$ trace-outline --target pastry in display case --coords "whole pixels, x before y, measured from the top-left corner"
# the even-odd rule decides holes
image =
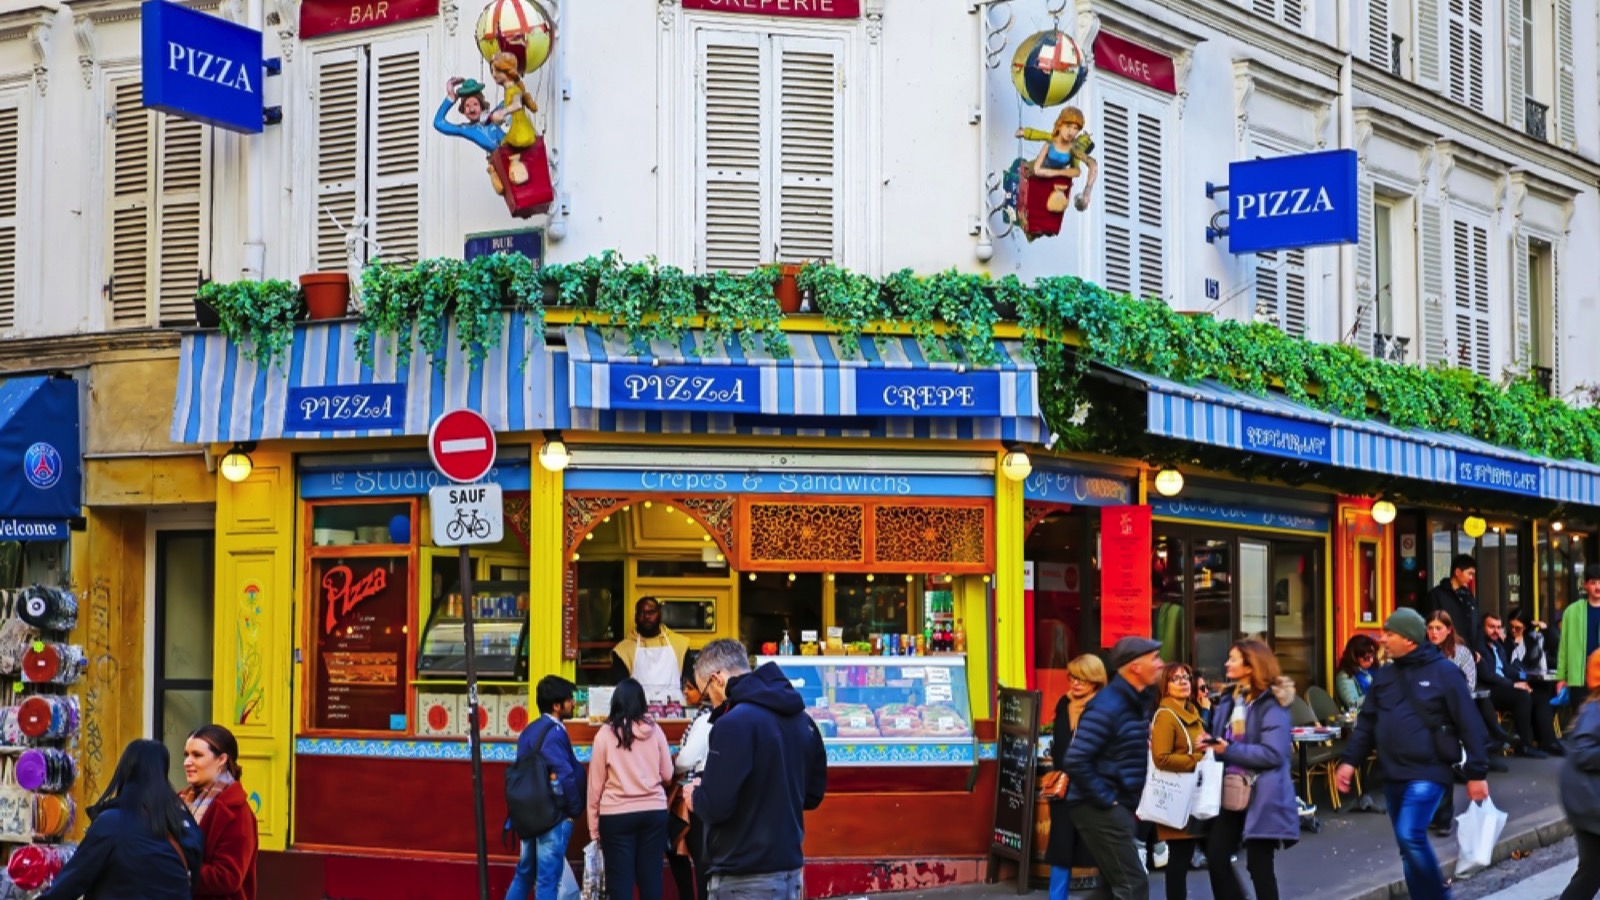
[[[757,666],[771,661],[779,665],[804,700],[807,713],[817,725],[828,748],[830,764],[860,765],[883,764],[970,764],[975,760],[971,709],[968,696],[965,656],[914,657],[772,656],[757,658]]]
[[[525,582],[489,581],[478,584],[473,598],[476,675],[485,679],[527,679],[528,596]],[[460,593],[450,593],[433,610],[418,646],[417,674],[420,678],[465,677],[466,665],[463,612],[466,600]]]

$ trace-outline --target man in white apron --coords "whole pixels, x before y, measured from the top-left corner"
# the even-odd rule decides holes
[[[613,652],[626,672],[643,686],[647,698],[653,701],[662,698],[682,703],[683,698],[684,662],[689,646],[689,640],[663,625],[661,607],[655,597],[641,597],[635,605],[635,631],[615,647]]]

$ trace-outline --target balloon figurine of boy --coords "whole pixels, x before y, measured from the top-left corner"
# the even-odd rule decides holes
[[[1018,174],[1007,182],[1015,181],[1014,205],[1016,216],[1029,240],[1042,236],[1058,234],[1071,194],[1073,180],[1087,171],[1082,191],[1071,204],[1079,211],[1087,211],[1098,174],[1098,165],[1092,154],[1096,145],[1086,131],[1083,112],[1076,107],[1069,106],[1062,109],[1049,133],[1026,127],[1016,130],[1017,138],[1046,142],[1031,164],[1021,159],[1012,167]]]
[[[502,124],[506,116],[502,109],[489,110],[484,94],[487,85],[470,78],[452,77],[447,82],[446,97],[437,111],[433,123],[435,130],[446,135],[461,137],[472,142],[490,156],[500,147],[505,138],[506,131]],[[494,189],[497,194],[504,194],[504,184],[492,163],[487,168]],[[446,118],[452,104],[458,104],[458,112],[467,120],[465,124],[457,124]]]

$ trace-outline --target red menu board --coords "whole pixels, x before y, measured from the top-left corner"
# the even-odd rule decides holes
[[[1150,637],[1152,628],[1151,608],[1152,594],[1151,558],[1152,546],[1152,522],[1150,506],[1109,506],[1101,508],[1101,641],[1103,647],[1109,647],[1124,636]]]
[[[409,581],[408,561],[404,556],[366,559],[319,560],[313,572],[316,595],[316,677],[311,727],[330,730],[377,731],[405,731],[407,714],[405,670],[408,644],[407,630]]]

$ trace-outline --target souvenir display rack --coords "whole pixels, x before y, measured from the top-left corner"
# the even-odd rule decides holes
[[[70,793],[78,775],[79,703],[67,690],[81,679],[88,666],[84,648],[67,640],[78,624],[78,599],[70,588],[38,586],[0,592],[0,850],[7,864],[0,872],[0,900],[30,900],[44,891],[77,847],[64,839],[71,833],[78,811]]]

